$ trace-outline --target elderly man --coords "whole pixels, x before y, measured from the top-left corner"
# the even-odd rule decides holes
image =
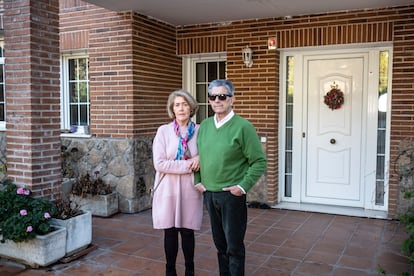
[[[235,100],[234,93],[234,86],[230,80],[214,80],[209,85],[208,92],[209,102],[215,114],[201,123],[198,134],[197,143],[200,160],[200,173],[195,176],[196,189],[204,193],[204,200],[209,213],[213,238],[217,250],[220,275],[243,276],[245,269],[245,251],[244,240],[247,224],[247,217],[246,194],[266,170],[267,162],[258,136],[254,127],[249,121],[234,113],[232,106]]]

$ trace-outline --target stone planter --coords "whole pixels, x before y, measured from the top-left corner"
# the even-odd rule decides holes
[[[108,217],[118,212],[119,211],[118,206],[118,196],[117,192],[113,192],[113,193],[105,195],[88,195],[85,197],[83,197],[71,194],[71,200],[77,203],[80,209],[84,211],[91,211],[92,215],[104,217]]]
[[[38,235],[37,237],[26,242],[14,242],[6,239],[5,243],[0,244],[0,256],[12,260],[28,265],[34,268],[41,266],[47,266],[57,261],[65,256],[66,240],[66,229],[57,227],[56,230],[46,235]]]
[[[51,224],[54,225],[65,228],[66,230],[66,245],[65,256],[71,255],[88,247],[92,240],[92,214],[90,211],[86,211],[85,213],[65,220],[61,219],[52,219]]]

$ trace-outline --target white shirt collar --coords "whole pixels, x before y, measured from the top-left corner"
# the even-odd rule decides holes
[[[233,110],[231,110],[227,116],[220,121],[218,123],[217,119],[217,115],[215,113],[214,118],[215,125],[217,129],[219,128],[229,121],[235,114]]]

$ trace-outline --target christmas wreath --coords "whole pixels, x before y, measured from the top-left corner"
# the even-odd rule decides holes
[[[331,89],[329,92],[328,91],[324,97],[324,102],[331,110],[339,109],[344,102],[344,96],[343,92],[339,89],[338,90],[338,85],[334,83],[335,84],[331,85]]]

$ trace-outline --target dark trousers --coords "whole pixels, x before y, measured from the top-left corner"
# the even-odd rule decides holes
[[[176,260],[178,252],[179,245],[178,238],[178,232],[181,236],[182,245],[181,246],[183,251],[185,262],[185,275],[188,276],[194,275],[194,255],[195,243],[194,232],[192,229],[182,228],[176,228],[171,228],[164,230],[164,247],[166,259],[166,275],[170,276],[176,276]]]
[[[246,195],[240,196],[235,196],[228,192],[204,192],[204,200],[209,214],[213,238],[217,250],[220,276],[244,276],[245,270],[245,251],[244,240],[247,223],[247,216]]]

